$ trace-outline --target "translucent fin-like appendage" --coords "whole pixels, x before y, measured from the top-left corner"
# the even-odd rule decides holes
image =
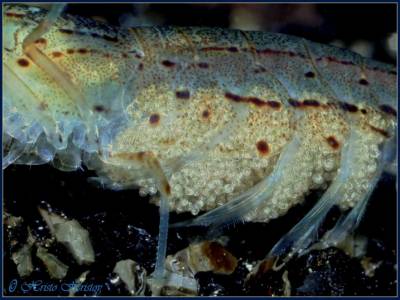
[[[32,144],[25,144],[21,143],[17,140],[13,139],[10,143],[9,149],[8,149],[6,154],[3,148],[3,155],[2,166],[3,170],[20,158],[31,146],[32,148]]]
[[[4,132],[23,143],[34,143],[42,131],[45,131],[55,126],[54,121],[49,116],[41,115],[40,126],[37,120],[37,115],[41,113],[38,109],[39,105],[39,100],[32,91],[17,75],[9,66],[3,64],[3,89],[4,93],[3,98],[3,126]],[[13,103],[7,99],[14,99]]]
[[[386,144],[382,152],[381,151],[380,163],[378,163],[378,169],[373,179],[369,182],[368,187],[365,192],[361,200],[357,204],[346,216],[342,216],[332,229],[325,233],[320,242],[324,248],[326,248],[337,245],[346,239],[346,238],[353,233],[358,226],[363,216],[367,206],[369,200],[371,195],[379,180],[383,172],[384,167],[385,155],[385,151],[391,151],[387,149],[393,146],[388,143]]]
[[[284,175],[285,169],[293,163],[297,150],[300,145],[300,140],[296,135],[289,144],[285,148],[282,153],[271,174],[269,175],[256,185],[244,193],[238,196],[227,203],[196,218],[188,221],[172,224],[171,227],[196,226],[211,226],[215,228],[221,226],[232,223],[236,221],[241,220],[244,216],[253,211],[272,196],[274,191],[273,187]]]
[[[364,214],[368,201],[373,190],[380,176],[376,176],[376,180],[374,179],[370,186],[368,191],[362,199],[357,204],[346,216],[342,216],[332,229],[325,233],[320,242],[324,246],[321,248],[327,248],[333,246],[337,246],[338,244],[346,239],[346,237],[353,233],[358,226]]]
[[[283,259],[282,266],[295,255],[301,255],[317,237],[318,229],[320,225],[330,210],[335,205],[341,200],[342,188],[353,172],[358,162],[357,157],[357,147],[360,137],[356,131],[351,130],[350,136],[342,149],[341,160],[341,164],[338,173],[331,185],[319,201],[304,218],[276,243],[267,256],[265,260],[272,259],[286,255]]]
[[[63,151],[59,151],[56,156],[53,162],[54,167],[55,167],[60,170],[70,172],[68,171],[73,171],[77,169],[81,166],[82,157],[81,152],[81,150],[71,143],[69,143],[67,148]]]

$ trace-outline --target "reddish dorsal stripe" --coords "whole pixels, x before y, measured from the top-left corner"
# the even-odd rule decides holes
[[[276,109],[278,109],[281,107],[281,103],[277,101],[269,100],[265,100],[255,97],[246,97],[234,94],[230,92],[226,92],[225,94],[225,98],[232,101],[237,102],[248,103],[253,104],[259,107],[266,106]]]
[[[224,47],[203,47],[205,48],[201,48],[200,51],[225,51],[228,49]]]
[[[10,17],[21,18],[25,17],[27,15],[23,14],[15,13],[8,12],[7,11],[6,16]]]
[[[303,103],[304,106],[319,107],[320,105],[320,103],[316,100],[304,100]]]
[[[386,130],[379,128],[378,128],[369,124],[368,125],[370,128],[371,129],[376,132],[387,138],[391,137],[390,136],[389,134]]]
[[[214,46],[212,47],[206,47],[200,48],[200,51],[212,51],[223,52],[223,51],[236,53],[241,52],[252,52],[255,50],[256,53],[260,55],[280,55],[292,57],[298,57],[304,59],[309,59],[306,55],[302,53],[291,51],[278,50],[269,48],[261,49],[244,48],[230,47],[224,47]],[[346,60],[341,60],[335,57],[328,56],[326,57],[320,57],[316,58],[317,62],[325,60],[331,63],[335,63],[340,64],[346,66],[353,66],[357,65],[352,61]],[[371,68],[367,67],[365,68],[371,71],[377,71],[385,73],[392,75],[397,75],[397,72],[393,70],[389,71],[375,67]],[[309,78],[312,78],[316,75],[312,72],[309,72],[304,75]],[[364,81],[361,80],[360,84],[364,84]]]

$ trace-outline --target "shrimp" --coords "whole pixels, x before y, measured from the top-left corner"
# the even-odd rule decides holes
[[[316,238],[317,229],[331,208],[336,205],[343,209],[352,209],[328,234],[324,242],[329,245],[337,243],[357,227],[370,195],[383,171],[396,169],[397,119],[396,67],[364,58],[349,51],[282,34],[210,28],[151,27],[141,28],[118,28],[73,16],[51,12],[48,16],[43,9],[19,5],[6,5],[3,22],[3,72],[4,76],[3,121],[3,169],[12,164],[42,164],[51,162],[59,170],[75,170],[83,164],[98,174],[97,181],[113,189],[139,188],[142,195],[153,195],[152,202],[160,206],[160,233],[155,278],[163,278],[169,212],[191,212],[196,218],[170,226],[208,226],[210,235],[218,234],[219,228],[239,221],[266,222],[283,215],[292,207],[302,202],[308,191],[316,189],[326,189],[325,193],[311,211],[271,249],[267,257],[300,255]],[[50,25],[38,35],[42,24]]]

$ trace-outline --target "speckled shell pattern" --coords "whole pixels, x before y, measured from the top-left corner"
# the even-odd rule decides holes
[[[21,42],[45,15],[40,9],[11,5],[5,7],[3,18],[3,68],[5,75],[4,113],[3,120],[8,163],[40,164],[52,161],[59,169],[72,170],[84,164],[97,172],[101,182],[115,188],[139,187],[142,195],[157,195],[157,185],[152,176],[133,163],[116,158],[118,153],[152,152],[166,173],[171,187],[170,210],[178,212],[190,212],[195,215],[202,211],[208,211],[227,203],[236,196],[244,193],[271,173],[284,148],[297,134],[302,141],[285,171],[284,179],[276,184],[271,199],[251,214],[244,216],[244,220],[266,222],[284,214],[313,189],[326,188],[336,175],[341,161],[341,149],[348,139],[350,127],[364,137],[357,147],[358,163],[344,189],[340,204],[342,208],[354,207],[380,163],[378,159],[383,142],[392,142],[397,123],[396,67],[367,59],[348,51],[281,34],[210,28],[185,28],[165,27],[119,28],[89,20],[65,15],[39,40],[35,41],[36,46],[64,71],[83,96],[83,104],[71,99],[55,80],[38,67],[23,53]]]

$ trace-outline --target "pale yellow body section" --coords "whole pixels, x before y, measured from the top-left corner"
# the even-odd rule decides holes
[[[96,150],[91,150],[91,167],[105,180],[123,188],[139,186],[142,194],[156,194],[157,185],[152,177],[138,162],[120,158],[121,153],[150,152],[155,156],[166,175],[171,189],[169,204],[172,211],[198,213],[216,208],[247,191],[272,172],[280,156],[296,134],[302,142],[285,169],[285,176],[274,187],[273,196],[255,211],[242,217],[247,220],[266,222],[286,213],[288,209],[301,202],[306,194],[313,189],[326,188],[338,171],[341,159],[341,149],[348,139],[351,127],[363,137],[362,142],[356,146],[358,168],[352,171],[351,180],[344,182],[341,208],[353,207],[364,193],[377,169],[380,144],[390,137],[396,124],[395,118],[379,109],[380,101],[386,104],[394,102],[396,87],[392,67],[368,61],[356,55],[322,46],[304,40],[278,35],[209,29],[155,28],[141,29],[89,28],[76,26],[76,20],[62,19],[37,43],[37,47],[62,69],[82,96],[83,102],[74,99],[54,80],[25,55],[21,48],[22,40],[38,22],[20,24],[27,11],[8,10],[6,18],[7,31],[5,37],[7,50],[3,52],[3,66],[20,80],[31,95],[31,107],[18,98],[7,99],[10,109],[28,116],[30,108],[50,131],[60,121],[83,120],[90,126],[94,144],[101,135],[101,124],[105,129],[111,121],[123,115],[126,119],[120,129]],[[76,153],[85,148],[76,145]]]
[[[299,121],[293,123],[294,113],[288,109],[273,110],[268,108],[248,107],[249,115],[239,123],[231,103],[215,90],[210,90],[192,96],[191,101],[176,109],[176,100],[172,96],[162,92],[153,98],[154,102],[145,101],[152,92],[143,91],[143,97],[137,96],[137,105],[141,108],[132,114],[152,114],[157,111],[161,116],[158,125],[152,125],[146,117],[137,127],[127,129],[118,136],[112,146],[115,152],[133,152],[150,151],[154,153],[162,165],[168,166],[172,162],[206,144],[216,135],[230,124],[235,124],[234,132],[198,161],[190,162],[179,170],[173,173],[169,180],[172,192],[170,206],[173,211],[181,212],[189,211],[194,214],[221,206],[252,187],[271,172],[278,158],[285,146],[296,133],[302,138],[302,144],[293,158],[293,164],[288,167],[283,180],[275,188],[273,198],[256,212],[245,218],[254,221],[266,221],[284,214],[290,207],[301,202],[306,194],[313,189],[326,187],[334,177],[340,164],[340,148],[345,141],[349,130],[349,125],[341,115],[336,112],[314,109],[305,113]],[[342,208],[353,207],[377,168],[375,160],[379,154],[378,145],[385,139],[368,129],[364,119],[353,121],[365,137],[365,144],[360,145],[360,154],[363,158],[364,164],[350,182],[341,202]],[[134,182],[140,187],[143,194],[154,194],[157,189],[153,179],[141,179],[139,174],[132,172],[126,161],[111,160],[109,164],[105,164],[103,171],[113,182],[129,185]],[[265,141],[268,145],[268,150],[265,154],[257,148],[258,141]],[[335,137],[339,145],[336,149],[327,141],[327,137]],[[205,107],[212,112],[205,121],[201,113]],[[212,94],[214,101],[208,100]]]

